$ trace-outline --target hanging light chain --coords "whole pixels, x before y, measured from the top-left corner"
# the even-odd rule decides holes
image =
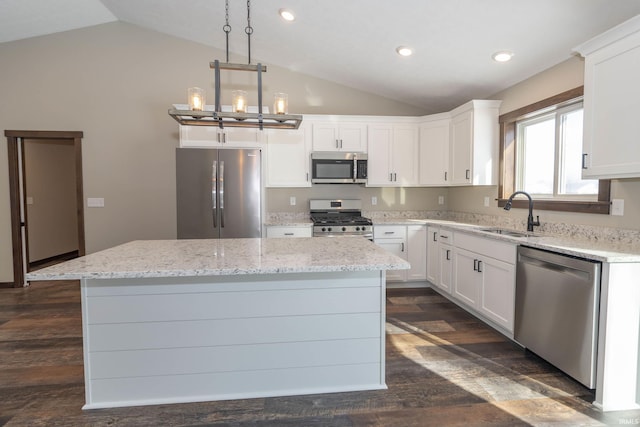
[[[225,0],[225,24],[223,27],[223,31],[225,32],[226,42],[226,62],[229,63],[229,34],[231,31],[231,27],[229,24],[229,0]]]
[[[251,25],[250,12],[250,0],[247,0],[247,25],[245,29],[245,33],[247,34],[248,40],[248,64],[251,64],[251,36],[253,32],[253,29]]]

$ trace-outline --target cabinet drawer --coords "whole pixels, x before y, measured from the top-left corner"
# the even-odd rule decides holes
[[[266,230],[266,237],[269,238],[294,237],[312,237],[312,230],[311,226],[305,227],[281,226],[268,226]]]
[[[464,233],[455,233],[455,246],[464,249],[512,264],[515,264],[516,260],[516,244],[499,241],[489,238],[480,237]]]
[[[406,226],[382,226],[374,225],[374,239],[398,238],[402,239],[406,239]]]

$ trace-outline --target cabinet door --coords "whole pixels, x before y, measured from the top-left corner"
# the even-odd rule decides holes
[[[379,240],[376,240],[375,243],[389,252],[403,259],[407,260],[407,253],[405,239],[383,239]],[[405,281],[407,275],[406,270],[386,270],[386,281]]]
[[[451,172],[451,184],[456,185],[471,183],[472,165],[473,121],[473,111],[468,111],[453,117],[451,128],[451,143],[450,150]]]
[[[357,152],[367,152],[367,139],[366,125],[358,123],[341,123],[331,122],[323,123],[313,123],[312,129],[313,139],[313,151],[334,151]]]
[[[482,276],[482,282],[480,290],[481,294],[478,309],[484,315],[509,331],[513,333],[514,322],[515,300],[515,265],[487,257],[481,257],[479,266]]]
[[[313,151],[338,151],[339,149],[338,126],[332,122],[330,123],[312,123],[312,143]]]
[[[224,146],[231,148],[252,147],[260,145],[261,134],[262,132],[255,128],[225,128],[219,132],[221,132],[221,140]]]
[[[481,275],[477,271],[477,267],[478,255],[472,252],[459,248],[457,248],[454,254],[454,276],[452,293],[455,298],[472,307],[478,307],[479,291],[481,280]]]
[[[416,225],[414,226],[407,226],[407,243],[408,257],[407,259],[411,265],[411,269],[407,271],[407,281],[422,281],[426,280],[427,272],[426,273],[427,255],[427,226]]]
[[[340,150],[348,152],[367,152],[367,129],[366,125],[355,123],[342,123],[339,127],[339,132]]]
[[[298,130],[271,130],[265,131],[267,140],[266,149],[266,187],[310,187],[311,183],[309,175],[310,151],[310,139],[308,127],[302,125]]]
[[[421,124],[419,130],[419,184],[427,186],[440,186],[448,184],[449,154],[449,139],[450,119],[444,119]]]
[[[418,167],[419,164],[418,159],[419,155],[418,142],[418,127],[413,125],[401,126],[393,126],[393,134],[392,153],[391,157],[392,163],[391,170],[394,174],[394,184],[398,186],[413,186],[417,185],[419,180]]]
[[[368,137],[369,141],[368,146],[369,150],[368,155],[368,171],[367,186],[394,186],[390,168],[390,161],[392,146],[393,130],[391,126],[379,125],[369,126],[368,133]]]
[[[453,271],[453,246],[444,244],[441,242],[438,248],[439,260],[438,258],[440,274],[438,282],[436,283],[439,288],[446,292],[450,294],[451,292],[452,281]]]
[[[436,227],[427,227],[427,280],[437,286],[440,276],[440,257],[438,239],[438,235],[439,229]]]
[[[258,129],[252,128],[229,128],[221,129],[217,127],[207,126],[180,126],[180,147],[203,148],[258,148],[261,144],[261,136]]]
[[[635,32],[586,56],[585,65],[584,100],[584,132],[583,145],[586,167],[582,172],[583,178],[627,178],[640,177],[640,145],[637,138],[640,133],[640,86],[637,81],[640,70],[640,33]]]

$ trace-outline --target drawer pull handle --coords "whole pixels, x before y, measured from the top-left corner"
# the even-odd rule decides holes
[[[386,235],[391,234],[395,234],[395,232],[393,231],[387,231],[383,234],[388,234]]]
[[[295,234],[292,232],[285,232],[284,235],[287,236],[292,236]]]

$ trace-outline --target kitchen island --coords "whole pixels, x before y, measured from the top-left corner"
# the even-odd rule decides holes
[[[27,274],[28,281],[80,279],[81,283],[86,409],[140,405],[378,389],[385,389],[385,270],[409,269],[408,263],[363,238],[300,238],[296,239],[243,239],[135,241]]]

